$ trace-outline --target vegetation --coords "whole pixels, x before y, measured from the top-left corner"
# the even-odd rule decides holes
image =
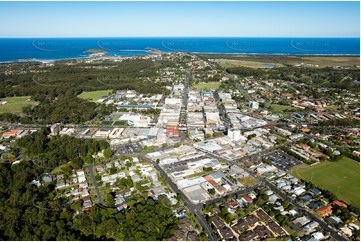
[[[72,221],[73,212],[70,205],[65,203],[62,199],[53,199],[53,193],[54,185],[50,184],[38,187],[28,184],[35,178],[39,178],[39,174],[43,173],[44,169],[31,163],[21,162],[20,164],[12,165],[5,163],[0,164],[0,237],[4,240],[88,240],[92,238],[83,234],[73,226]]]
[[[141,197],[128,201],[128,207],[121,212],[111,208],[105,209],[94,205],[92,210],[75,215],[75,211],[81,210],[82,205],[81,201],[70,204],[65,199],[56,197],[54,190],[55,186],[54,182],[46,183],[38,187],[29,183],[33,180],[41,180],[42,174],[59,165],[66,170],[77,169],[78,163],[87,158],[92,154],[108,147],[107,142],[99,142],[88,139],[83,140],[65,136],[48,138],[49,131],[44,129],[20,139],[16,142],[25,155],[38,162],[31,162],[23,161],[15,165],[0,163],[0,237],[4,240],[104,240],[162,240],[168,237],[177,225],[177,219],[173,216],[169,200],[165,197],[161,197],[156,201],[150,198]],[[132,181],[129,177],[118,180],[117,184],[122,188],[128,188],[132,186]],[[107,201],[113,196],[105,197]]]
[[[225,68],[231,67],[235,67],[240,66],[254,68],[270,68],[274,65],[276,66],[276,64],[268,65],[271,63],[258,62],[256,61],[245,61],[241,60],[225,59],[220,59],[219,62],[220,65]]]
[[[329,67],[321,68],[317,68],[295,67],[288,66],[282,67],[272,68],[267,70],[263,69],[257,69],[245,67],[234,67],[226,68],[227,73],[235,74],[241,77],[267,78],[272,79],[281,79],[287,81],[302,83],[309,85],[311,84],[315,87],[319,87],[338,88],[347,90],[355,92],[359,92],[359,85],[353,81],[360,81],[360,73],[359,69],[355,68],[351,69],[336,69]]]
[[[36,123],[55,123],[59,122],[64,123],[72,123],[76,124],[85,122],[95,117],[96,113],[95,111],[96,105],[93,103],[88,103],[87,101],[74,97],[62,97],[57,100],[45,101],[41,102],[40,105],[32,109],[28,108],[24,109],[24,113],[29,116],[29,119]]]
[[[0,102],[7,102],[6,104],[2,105],[0,105],[0,113],[21,113],[24,107],[30,106],[34,106],[38,104],[39,103],[30,100],[31,97],[29,96],[23,96],[19,97],[9,97],[1,99]]]
[[[254,61],[265,63],[273,63],[281,65],[294,65],[302,63],[309,64],[317,65],[321,67],[330,66],[352,66],[359,65],[360,58],[357,56],[315,56],[277,55],[248,55],[226,54],[197,54],[200,58],[205,60],[212,59],[224,59],[228,61],[232,60],[247,62],[256,62]],[[251,67],[257,67],[255,66],[248,66]]]
[[[303,180],[310,181],[312,178],[312,183],[320,187],[321,188],[329,190],[335,194],[341,199],[358,207],[360,203],[360,168],[359,163],[346,157],[344,157],[338,161],[332,162],[327,162],[325,161],[315,165],[311,166],[303,164],[292,168],[290,173]]]
[[[0,108],[0,121],[27,123],[51,123],[55,122],[72,123],[76,124],[85,122],[95,117],[95,109],[97,105],[77,97],[94,98],[98,95],[104,95],[100,92],[92,92],[107,89],[133,89],[140,93],[154,94],[155,93],[167,93],[165,86],[170,84],[167,82],[154,82],[153,79],[158,76],[157,70],[167,67],[167,63],[157,63],[150,60],[127,60],[120,63],[109,62],[95,63],[80,63],[76,65],[70,65],[65,61],[59,61],[53,66],[43,66],[39,63],[10,63],[12,69],[22,70],[6,76],[5,71],[9,67],[6,65],[0,65],[0,98],[19,96],[31,96],[32,102],[26,103],[13,103],[17,107],[11,110],[5,105]],[[24,106],[25,116],[17,116],[9,112],[20,112]],[[26,71],[30,69],[39,70],[39,73],[35,76],[30,72]],[[25,107],[34,104],[39,101],[39,105],[33,108]]]
[[[192,87],[199,90],[213,90],[218,89],[218,87],[222,84],[218,83],[198,83],[200,84],[196,84]]]
[[[53,168],[71,161],[72,168],[77,169],[81,167],[83,163],[92,163],[93,159],[92,155],[101,150],[106,149],[109,145],[107,141],[102,140],[98,141],[90,139],[79,139],[67,136],[57,136],[50,138],[48,136],[50,130],[44,129],[24,137],[18,140],[17,143],[24,155],[29,157],[31,159],[36,160],[36,163],[41,166]],[[63,171],[67,170],[71,167],[63,167]]]
[[[271,110],[277,113],[280,113],[288,111],[293,111],[297,110],[296,108],[289,106],[282,105],[278,104],[266,104],[265,107],[268,108],[273,109]]]
[[[169,205],[169,201],[165,196],[156,201],[149,199],[140,198],[137,200],[132,200],[128,202],[129,207],[122,212],[119,212],[115,209],[105,209],[95,206],[89,211],[74,216],[74,210],[79,210],[81,206],[81,202],[74,203],[73,206],[58,198],[54,198],[53,190],[55,185],[51,183],[37,187],[28,183],[33,179],[38,178],[44,169],[31,163],[22,162],[13,166],[4,163],[0,164],[0,237],[5,240],[161,240],[169,236],[177,224],[177,220],[173,215]]]
[[[321,122],[320,125],[323,126],[333,126],[350,127],[360,127],[360,121],[356,119],[346,118],[342,119],[333,119]]]
[[[88,100],[95,102],[99,99],[104,96],[108,96],[112,91],[113,90],[98,90],[100,91],[83,92],[82,93],[78,95],[78,97],[83,99]]]

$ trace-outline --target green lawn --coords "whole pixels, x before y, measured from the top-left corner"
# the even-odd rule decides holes
[[[80,98],[95,102],[103,96],[109,96],[107,95],[113,91],[111,90],[98,90],[100,91],[83,92],[77,96]]]
[[[278,67],[281,67],[285,65],[278,63],[277,63],[264,62],[245,60],[225,59],[218,59],[220,65],[225,68],[232,67],[240,67],[238,66],[253,68],[269,68],[274,67],[266,64],[273,64]]]
[[[281,113],[288,109],[289,110],[298,110],[294,107],[284,105],[274,104],[273,104],[266,103],[268,104],[265,104],[265,107],[268,108],[272,109],[274,112]]]
[[[358,162],[344,156],[341,160],[335,162],[331,162],[325,161],[313,166],[303,164],[292,168],[290,172],[292,174],[299,178],[310,181],[312,176],[312,183],[324,189],[331,191],[341,199],[348,203],[351,203],[359,208],[360,202],[360,165]]]
[[[196,84],[192,87],[199,90],[214,90],[218,88],[221,84],[222,83],[199,83],[201,84]]]
[[[195,173],[184,177],[184,179],[188,179],[201,176],[205,174],[205,172],[203,171],[201,172]]]
[[[259,183],[259,181],[257,179],[250,176],[242,178],[239,179],[239,180],[241,184],[245,187],[251,187]]]
[[[8,103],[4,105],[0,105],[0,113],[4,113],[8,112],[13,113],[21,113],[23,108],[23,107],[30,106],[34,106],[38,104],[37,102],[32,101],[28,101],[30,98],[30,96],[22,96],[18,97],[9,97],[1,99],[0,102],[5,101]]]

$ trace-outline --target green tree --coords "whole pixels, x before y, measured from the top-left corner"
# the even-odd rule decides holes
[[[113,157],[111,156],[115,153],[111,150],[106,149],[103,151],[104,157],[109,159],[111,157]]]

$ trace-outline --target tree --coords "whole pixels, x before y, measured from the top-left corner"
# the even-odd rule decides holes
[[[114,198],[112,194],[108,193],[105,198],[106,203],[105,201],[106,206],[113,207],[115,206],[115,203]]]
[[[73,207],[76,211],[80,211],[82,209],[83,201],[80,199],[79,199],[75,201],[73,205]]]
[[[209,189],[208,190],[209,194],[214,195],[215,195],[215,189],[213,188]]]
[[[103,152],[105,158],[109,159],[114,153],[112,150],[105,149]]]
[[[221,136],[224,135],[223,132],[214,132],[213,134],[213,138],[214,136],[216,138]]]
[[[213,168],[211,167],[203,167],[203,171],[208,172],[213,171]]]
[[[74,170],[76,170],[82,168],[83,164],[83,160],[81,158],[77,157],[75,158],[71,161],[71,165]]]
[[[182,194],[177,194],[177,200],[180,201],[182,200]]]
[[[118,170],[114,167],[112,167],[108,169],[108,173],[111,175],[115,174],[117,171]]]

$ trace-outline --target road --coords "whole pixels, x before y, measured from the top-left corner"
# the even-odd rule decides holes
[[[248,92],[243,89],[240,84],[241,83],[236,82],[236,87],[244,96],[248,101],[254,101],[252,97],[250,96]]]
[[[340,235],[322,220],[312,213],[310,212],[304,207],[300,205],[281,190],[279,189],[273,184],[267,180],[262,177],[259,176],[247,168],[243,166],[244,169],[252,175],[252,176],[265,184],[272,190],[276,193],[284,200],[286,200],[296,208],[303,211],[305,215],[318,223],[323,230],[329,232],[330,234],[335,240],[340,241],[347,241],[347,239]]]
[[[229,118],[228,117],[227,113],[223,105],[220,100],[220,98],[217,90],[216,92],[215,90],[214,94],[213,94],[218,103],[217,106],[221,120],[223,121],[224,125],[227,130],[233,127],[232,126],[232,125]]]
[[[266,185],[283,199],[286,200],[296,208],[303,211],[308,217],[319,223],[320,227],[325,231],[329,232],[334,239],[338,241],[346,241],[348,240],[339,234],[332,228],[321,219],[319,218],[304,207],[298,204],[295,200],[290,197],[283,191],[279,189],[273,184],[264,178],[256,174],[251,170],[243,164],[243,161],[249,160],[251,158],[260,157],[260,156],[273,151],[285,145],[289,145],[299,141],[289,141],[258,153],[243,157],[240,159],[232,161],[216,155],[212,153],[205,152],[210,156],[217,158],[221,158],[226,161],[230,165],[236,164],[240,166],[245,170],[253,177],[260,181],[262,183]]]
[[[93,172],[93,167],[94,165],[92,164],[90,165],[85,166],[85,168],[87,168],[89,172],[90,176],[92,180],[93,185],[96,192],[98,198],[98,202],[101,204],[103,204],[103,200],[99,191],[98,185]]]
[[[238,194],[247,194],[253,191],[261,185],[259,184],[252,187],[248,187],[244,189],[239,190],[235,192],[227,194],[227,195],[221,197],[208,200],[204,203],[208,205],[214,203],[218,203],[227,200],[228,197],[232,197]]]
[[[262,177],[257,175],[251,170],[247,167],[243,165],[242,161],[245,160],[249,159],[251,157],[260,155],[262,153],[258,153],[253,155],[245,157],[239,160],[235,161],[231,161],[224,159],[222,160],[226,160],[229,164],[235,164],[239,165],[245,170],[253,177],[257,179],[262,183],[266,185],[272,190],[279,195],[282,199],[286,200],[296,208],[303,211],[305,214],[307,216],[315,221],[319,223],[320,227],[324,230],[330,233],[331,236],[335,239],[339,241],[347,241],[347,239],[340,235],[323,221],[323,220],[319,218],[315,215],[299,204],[285,193],[270,182]],[[272,150],[267,150],[264,152],[269,152]]]
[[[158,120],[160,114],[155,114],[152,121],[150,122],[151,126],[155,126],[157,124]],[[164,103],[166,96],[167,95],[163,94],[161,99],[160,100],[157,105],[157,109],[159,107],[162,107]]]
[[[153,164],[153,165],[160,174],[165,178],[166,178],[169,185],[174,192],[182,195],[182,199],[184,203],[190,212],[195,215],[195,216],[200,224],[206,232],[207,235],[209,240],[213,241],[217,241],[218,240],[212,229],[209,225],[202,212],[202,206],[193,204],[188,198],[177,186],[168,176],[160,166],[155,162],[154,162],[143,155],[139,155],[144,159]]]
[[[185,80],[185,84],[184,86],[182,103],[179,121],[179,125],[181,128],[185,128],[185,130],[179,130],[179,134],[181,141],[185,141],[187,139],[186,134],[186,126],[187,114],[188,96],[188,92],[190,75],[190,71],[189,70],[186,74]]]

